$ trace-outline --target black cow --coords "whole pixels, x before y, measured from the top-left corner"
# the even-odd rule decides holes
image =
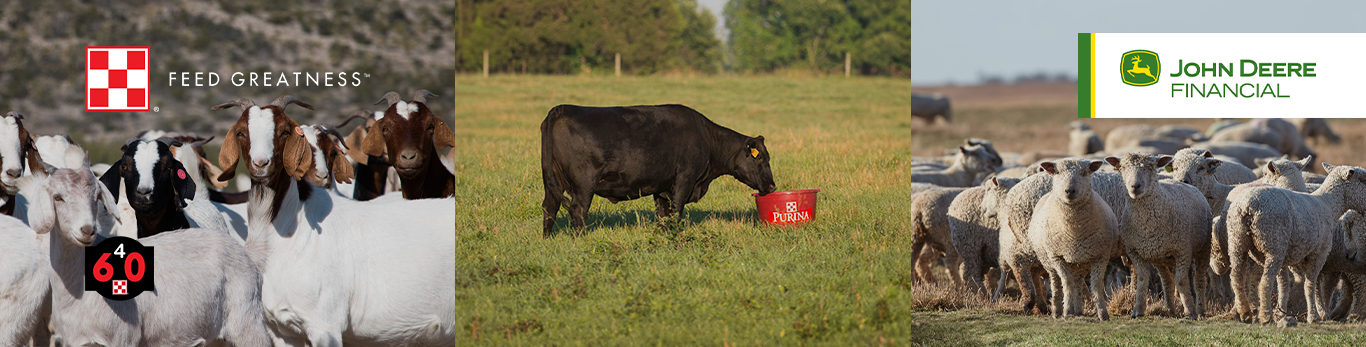
[[[776,190],[769,165],[769,155],[762,136],[750,137],[716,124],[695,110],[681,105],[614,107],[588,107],[562,105],[552,108],[541,126],[542,171],[545,196],[543,203],[544,238],[550,236],[561,204],[567,202],[573,228],[582,228],[594,194],[615,202],[654,195],[657,216],[662,220],[675,213],[681,218],[684,204],[698,201],[705,195],[711,181],[722,175],[729,175],[764,195]]]

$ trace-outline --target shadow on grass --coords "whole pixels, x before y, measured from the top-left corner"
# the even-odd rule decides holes
[[[569,225],[570,216],[563,208],[557,216],[554,231],[555,235],[574,234],[585,235],[601,228],[610,228],[643,226],[658,229],[660,220],[656,216],[654,210],[626,210],[589,212],[585,220],[585,230],[575,232]],[[714,219],[726,222],[738,222],[748,225],[756,225],[757,221],[756,213],[753,209],[731,210],[713,210],[685,208],[683,214],[685,223],[679,227],[683,228],[700,223],[709,219]]]

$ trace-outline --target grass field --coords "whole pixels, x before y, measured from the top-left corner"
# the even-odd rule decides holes
[[[1288,329],[1236,322],[1226,314],[1229,304],[1224,300],[1207,303],[1207,318],[1197,321],[1172,318],[1161,308],[1158,294],[1149,296],[1149,316],[1135,320],[1128,317],[1133,295],[1110,305],[1111,322],[1100,322],[1091,317],[1062,320],[1023,314],[1015,295],[1000,303],[991,303],[947,284],[945,269],[940,266],[935,268],[940,284],[912,284],[912,311],[901,318],[912,321],[912,341],[932,345],[1319,345],[1360,345],[1366,341],[1366,324],[1334,322],[1306,325]],[[1000,152],[1066,151],[1067,141],[1066,124],[1076,119],[1076,90],[1074,84],[1038,84],[961,87],[917,88],[915,92],[941,92],[954,98],[954,118],[952,123],[916,121],[911,142],[912,152],[919,156],[939,156],[946,149],[960,145],[966,136],[991,139]],[[1366,141],[1366,121],[1354,119],[1330,119],[1329,123],[1342,138],[1341,144],[1309,142],[1323,163],[1366,165],[1366,154],[1356,145]],[[1116,127],[1129,124],[1181,124],[1204,130],[1213,119],[1085,119],[1101,137]],[[1309,117],[1314,115],[1286,115],[1290,117]]]
[[[826,77],[639,77],[456,76],[454,129],[457,137],[456,213],[457,337],[458,344],[598,346],[609,345],[906,345],[915,334],[906,262],[906,199],[909,195],[909,82],[895,79]],[[779,190],[821,188],[815,221],[796,230],[760,226],[749,189],[730,177],[717,179],[704,199],[687,207],[685,224],[676,234],[656,228],[652,200],[642,199],[614,204],[595,198],[584,234],[543,239],[540,227],[542,190],[539,163],[539,125],[549,109],[563,103],[586,105],[686,104],[718,123],[751,136],[764,135],[772,158],[771,166]],[[557,228],[567,229],[567,212],[561,212]]]

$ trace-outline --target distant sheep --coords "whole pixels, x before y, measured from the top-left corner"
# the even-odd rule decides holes
[[[1128,147],[1142,146],[1158,148],[1159,152],[1153,154],[1172,154],[1185,147],[1187,139],[1200,132],[1191,128],[1180,126],[1166,126],[1156,127],[1149,125],[1127,125],[1114,128],[1106,136],[1104,148],[1113,150]]]
[[[936,117],[942,117],[947,122],[952,122],[952,109],[950,101],[948,97],[938,93],[932,94],[921,94],[911,93],[911,99],[912,109],[911,114],[913,118],[919,118],[924,120],[929,123],[933,123]]]
[[[1207,141],[1205,142],[1191,142],[1189,147],[1202,148],[1206,149],[1217,155],[1221,155],[1236,158],[1238,163],[1246,167],[1251,168],[1257,167],[1256,158],[1278,157],[1282,154],[1274,148],[1265,145],[1245,142],[1219,141]]]
[[[1083,159],[1065,159],[1057,162],[1047,162],[1040,164],[1051,178],[1053,189],[1040,200],[1028,229],[1028,239],[1040,261],[1050,276],[1053,287],[1053,317],[1081,316],[1081,290],[1085,285],[1083,280],[1089,273],[1091,295],[1099,320],[1109,320],[1105,282],[1109,260],[1120,253],[1120,238],[1115,214],[1098,193],[1093,190],[1090,176],[1102,167],[1103,162]]]
[[[1335,133],[1332,130],[1324,118],[1291,118],[1286,120],[1294,125],[1300,132],[1301,136],[1305,139],[1315,138],[1319,141],[1328,141],[1329,143],[1336,144],[1340,143],[1341,138]]]
[[[978,175],[994,171],[990,156],[984,148],[980,147],[972,149],[965,147],[958,147],[961,155],[950,167],[940,170],[912,171],[911,182],[928,183],[946,187],[967,187],[973,185],[973,180]]]
[[[1082,156],[1104,150],[1104,145],[1100,138],[1086,123],[1079,121],[1074,121],[1068,124],[1069,138],[1069,142],[1068,151],[1071,156]]]

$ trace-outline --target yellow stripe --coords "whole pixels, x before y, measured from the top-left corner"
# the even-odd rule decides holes
[[[1091,61],[1090,66],[1091,71],[1090,76],[1091,81],[1090,86],[1090,118],[1096,118],[1096,114],[1095,110],[1096,104],[1095,92],[1096,86],[1095,78],[1096,74],[1095,49],[1096,45],[1095,40],[1096,33],[1091,33],[1090,36],[1091,42],[1090,47],[1091,51],[1090,58]]]

